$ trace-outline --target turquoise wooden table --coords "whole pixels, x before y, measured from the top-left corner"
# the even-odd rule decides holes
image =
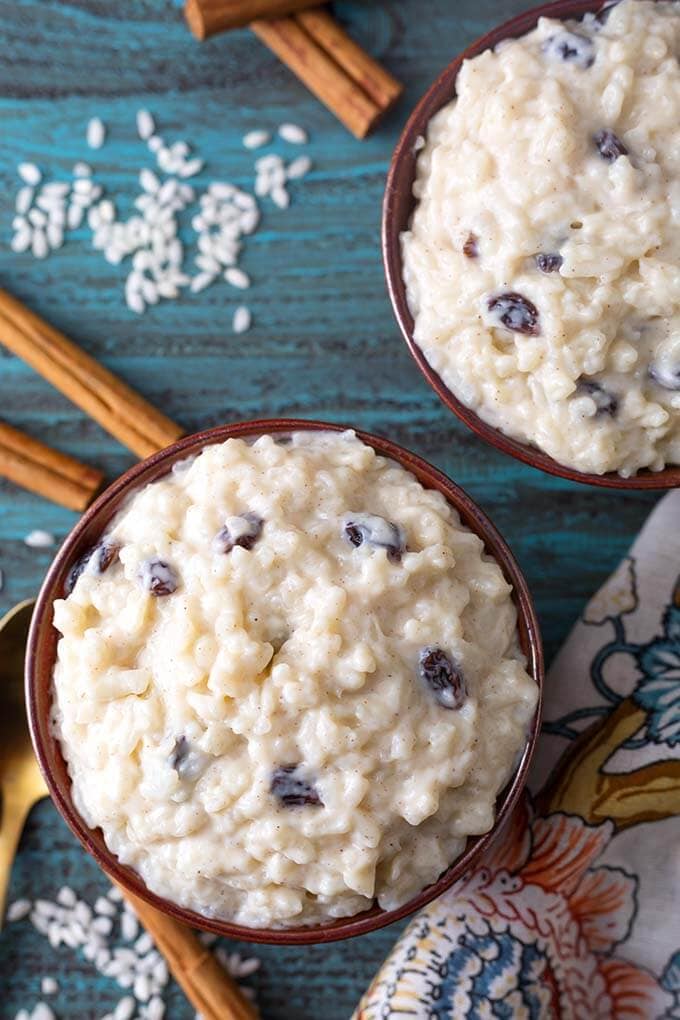
[[[359,144],[246,30],[199,45],[187,32],[178,6],[163,0],[131,0],[118,6],[96,0],[0,0],[0,282],[140,390],[188,431],[235,419],[274,415],[311,416],[346,422],[392,437],[430,460],[463,485],[494,519],[516,552],[537,600],[549,660],[587,597],[613,568],[656,499],[653,494],[601,492],[542,475],[487,448],[455,422],[421,378],[398,335],[386,296],[379,251],[380,202],[389,156],[408,111],[438,71],[473,38],[526,5],[522,0],[394,0],[337,3],[336,13],[354,35],[407,85],[405,99],[373,137]],[[308,128],[314,171],[292,191],[294,204],[284,212],[266,202],[262,227],[249,241],[242,264],[255,281],[247,299],[255,320],[251,331],[239,337],[231,332],[235,293],[223,282],[197,295],[158,305],[139,318],[126,308],[121,295],[126,269],[108,264],[92,250],[84,229],[45,262],[9,250],[18,161],[31,158],[52,174],[67,174],[77,158],[89,159],[114,197],[135,195],[138,170],[150,161],[134,130],[134,113],[142,105],[154,111],[161,132],[193,142],[207,161],[199,186],[216,177],[252,189],[254,156],[240,144],[245,131],[292,120]],[[349,943],[299,949],[257,948],[263,967],[251,980],[266,1020],[345,1019],[400,930],[400,925]],[[99,1017],[112,1008],[123,993],[65,946],[56,951],[23,920],[0,934],[0,1017],[38,1002],[40,974],[56,976],[61,991],[50,1000],[59,1018]],[[1,417],[104,470],[111,479],[134,462],[132,456],[23,364],[0,349]],[[10,898],[52,896],[65,881],[91,902],[107,885],[91,860],[79,849],[49,802],[42,802],[29,819],[12,878]],[[63,538],[76,517],[5,484],[0,484],[1,612],[36,591],[51,554],[23,544],[27,531],[42,527]],[[85,125],[94,114],[102,117],[110,131],[106,146],[94,154],[85,147]],[[194,1016],[175,987],[167,995],[171,1020]]]

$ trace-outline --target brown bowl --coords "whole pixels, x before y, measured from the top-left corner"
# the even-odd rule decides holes
[[[561,464],[532,445],[513,439],[489,424],[459,400],[429,363],[425,355],[414,339],[414,321],[409,308],[403,279],[400,236],[408,227],[415,204],[412,188],[416,171],[418,138],[427,134],[428,125],[433,115],[454,98],[456,78],[463,62],[509,38],[519,37],[534,28],[541,16],[561,19],[582,17],[585,13],[599,11],[604,5],[601,0],[558,0],[526,11],[495,28],[474,42],[445,68],[417,105],[407,122],[393,154],[387,179],[383,205],[382,230],[382,250],[388,290],[396,318],[404,338],[420,370],[446,406],[477,435],[500,450],[534,467],[563,478],[588,484],[621,489],[668,489],[680,486],[680,466],[670,466],[656,473],[646,469],[629,478],[624,478],[614,472],[600,475],[581,472]]]
[[[165,475],[175,462],[231,437],[254,438],[265,433],[278,435],[300,430],[343,430],[343,426],[293,419],[249,421],[217,427],[183,439],[130,469],[108,488],[87,511],[64,542],[50,568],[39,593],[29,635],[26,663],[26,695],[31,735],[40,766],[54,802],[75,835],[109,876],[165,913],[190,926],[245,941],[289,944],[325,943],[376,930],[420,908],[448,888],[480,856],[513,807],[524,784],[539,730],[543,669],[542,649],[538,623],[528,587],[510,550],[494,526],[464,491],[425,461],[388,440],[357,431],[357,435],[380,454],[394,460],[413,473],[425,487],[440,491],[458,512],[464,524],[483,539],[487,551],[497,560],[512,588],[517,611],[520,642],[531,674],[539,686],[539,706],[513,777],[498,797],[496,822],[489,834],[469,839],[465,851],[439,879],[397,910],[385,911],[376,906],[360,914],[314,926],[274,930],[249,928],[210,918],[180,906],[151,892],[134,870],[121,864],[106,846],[100,829],[90,829],[75,809],[66,765],[49,723],[52,698],[52,677],[59,635],[52,624],[52,602],[63,595],[65,582],[72,565],[97,541],[131,492]]]

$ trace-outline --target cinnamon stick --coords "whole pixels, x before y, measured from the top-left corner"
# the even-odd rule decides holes
[[[358,138],[364,138],[377,123],[384,111],[329,54],[323,47],[302,25],[296,17],[253,20],[250,27],[255,33],[340,120]]]
[[[0,343],[21,358],[139,457],[144,458],[175,441],[183,434],[179,426],[157,410],[134,391],[65,336],[4,291],[0,289]]]
[[[379,107],[384,114],[396,101],[403,91],[403,85],[362,49],[340,26],[326,8],[316,7],[296,13],[296,20],[307,32],[363,90]]]
[[[350,38],[325,8],[317,6],[307,0],[186,0],[185,15],[191,29],[198,38],[203,39],[218,32],[249,22],[252,30],[348,128],[358,138],[364,138],[401,94],[403,86]]]
[[[0,475],[25,488],[73,510],[83,511],[103,486],[104,475],[97,470],[84,464],[69,456],[50,447],[1,421],[0,424]]]
[[[258,1012],[242,993],[237,984],[224,970],[208,949],[201,944],[193,931],[161,912],[125,888],[120,887],[125,898],[130,904],[143,926],[153,938],[158,949],[167,962],[170,970],[194,1008],[207,1020],[258,1020]]]
[[[245,26],[255,19],[284,16],[298,10],[316,5],[319,0],[187,0],[184,11],[186,20],[193,34],[201,41],[219,32]]]

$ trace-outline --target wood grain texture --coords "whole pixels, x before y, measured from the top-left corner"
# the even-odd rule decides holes
[[[103,0],[0,0],[0,283],[79,343],[187,430],[240,418],[281,414],[312,416],[348,422],[389,436],[432,461],[465,487],[498,524],[516,553],[535,595],[550,659],[583,604],[623,554],[657,497],[589,489],[542,475],[489,449],[464,430],[429,391],[398,336],[386,296],[378,248],[381,193],[389,156],[408,111],[438,71],[470,40],[527,5],[519,0],[393,0],[337,3],[334,11],[356,39],[408,86],[405,97],[369,140],[356,143],[246,29],[199,44],[187,30],[179,5],[161,0],[128,0],[124,9]],[[245,131],[294,119],[310,131],[314,173],[292,188],[292,209],[281,213],[265,202],[262,228],[247,244],[242,264],[255,280],[248,298],[254,317],[253,330],[239,339],[230,332],[236,299],[226,284],[156,308],[137,319],[121,300],[125,267],[111,267],[90,249],[85,230],[45,263],[9,253],[16,162],[29,157],[57,176],[85,157],[126,212],[147,154],[134,131],[134,111],[142,105],[152,109],[166,138],[191,140],[208,162],[199,184],[216,177],[251,188],[254,156],[240,146]],[[253,979],[266,1020],[344,1020],[399,932],[400,925],[349,943],[302,949],[256,948],[264,967]],[[53,1004],[59,1018],[101,1017],[123,993],[65,947],[55,952],[24,921],[0,935],[0,1018],[38,1001],[40,974],[54,974],[62,987]],[[105,470],[110,479],[132,463],[132,456],[18,360],[0,351],[2,418]],[[75,844],[50,804],[43,803],[29,820],[9,895],[50,896],[66,881],[91,900],[106,884],[92,861]],[[50,553],[26,548],[21,538],[37,526],[64,537],[76,515],[0,483],[0,565],[5,575],[0,612],[36,591]],[[86,150],[86,121],[97,112],[110,128],[107,144],[97,154]],[[176,988],[168,996],[170,1020],[189,1020],[193,1015]]]

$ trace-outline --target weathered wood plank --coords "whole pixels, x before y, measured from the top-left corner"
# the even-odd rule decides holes
[[[495,520],[517,553],[536,596],[550,656],[586,598],[613,567],[656,499],[653,494],[618,494],[586,489],[543,476],[488,449],[453,421],[420,377],[398,336],[386,297],[379,255],[380,200],[389,156],[406,113],[441,67],[472,38],[524,6],[523,0],[396,0],[338,3],[335,8],[352,33],[408,85],[405,99],[375,136],[361,144],[353,140],[246,30],[199,45],[186,31],[176,2],[133,0],[118,8],[103,0],[0,0],[0,281],[120,374],[189,430],[236,418],[288,414],[343,420],[393,437],[431,460],[466,487]],[[143,104],[152,110],[165,137],[193,141],[208,165],[198,184],[220,177],[249,188],[254,157],[240,146],[244,131],[293,118],[309,129],[314,172],[293,190],[293,207],[285,213],[266,205],[262,229],[246,243],[243,265],[252,275],[253,331],[237,339],[229,324],[238,297],[224,283],[180,302],[157,306],[139,320],[122,304],[123,267],[111,267],[89,248],[85,230],[45,263],[11,255],[8,245],[18,160],[29,157],[57,177],[85,157],[124,211],[130,208],[139,168],[149,162],[134,130],[134,111]],[[257,949],[265,964],[253,981],[268,1020],[344,1019],[397,934],[394,928],[350,943],[296,950]],[[62,986],[54,1008],[60,1017],[97,1017],[111,1009],[122,993],[69,950],[52,951],[25,921],[0,936],[1,1016],[38,1001],[40,974],[55,974]],[[0,351],[1,416],[101,468],[112,478],[132,463],[131,456],[21,363]],[[78,848],[50,804],[43,803],[29,821],[13,876],[11,895],[50,896],[66,881],[91,900],[106,885],[93,862]],[[0,566],[6,575],[0,611],[36,591],[50,555],[24,546],[22,537],[39,526],[63,538],[75,517],[0,482]],[[109,126],[109,141],[98,153],[87,151],[84,136],[86,121],[96,112]],[[191,1017],[176,989],[168,999],[171,1020]]]

